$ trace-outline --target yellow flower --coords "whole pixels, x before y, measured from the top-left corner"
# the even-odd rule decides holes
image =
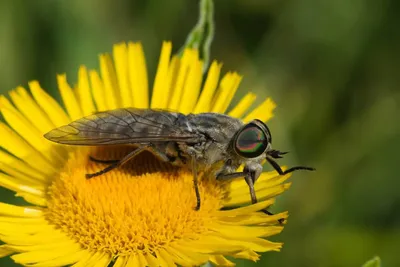
[[[34,81],[29,83],[30,93],[21,86],[10,92],[11,102],[5,96],[0,96],[0,109],[7,123],[0,122],[0,159],[0,185],[16,192],[16,196],[24,198],[30,204],[23,207],[0,202],[0,240],[4,242],[0,247],[0,257],[10,255],[15,262],[30,266],[106,266],[113,261],[116,266],[195,266],[209,261],[218,265],[234,265],[225,256],[255,260],[259,258],[257,252],[278,251],[282,244],[269,241],[264,238],[280,233],[283,228],[276,220],[288,217],[286,212],[270,216],[259,211],[273,204],[274,197],[288,188],[290,184],[285,182],[290,175],[278,176],[276,172],[267,172],[262,174],[256,184],[256,192],[260,202],[249,206],[250,198],[247,185],[242,178],[228,183],[217,182],[214,177],[202,177],[199,185],[202,207],[198,212],[194,210],[195,197],[191,174],[183,170],[158,161],[150,154],[143,153],[122,167],[95,178],[87,180],[85,174],[101,169],[101,164],[88,160],[89,155],[101,158],[118,158],[130,151],[125,147],[90,148],[56,145],[43,138],[43,133],[94,112],[122,107],[163,108],[188,113],[212,112],[225,113],[242,79],[237,73],[229,72],[219,81],[221,64],[213,62],[202,87],[202,63],[196,50],[186,49],[181,58],[171,55],[171,43],[164,42],[150,100],[145,60],[142,47],[139,43],[119,44],[114,46],[113,59],[108,55],[100,55],[100,72],[88,71],[83,65],[79,70],[77,83],[73,88],[68,84],[65,75],[58,75],[58,85],[66,111]],[[271,118],[275,104],[268,98],[250,112],[250,107],[257,96],[249,92],[228,114],[246,121],[256,118],[266,121]]]

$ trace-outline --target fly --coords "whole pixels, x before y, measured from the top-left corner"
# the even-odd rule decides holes
[[[234,178],[243,177],[248,185],[252,204],[257,203],[254,184],[262,172],[262,163],[265,159],[281,176],[297,170],[315,170],[314,168],[299,166],[293,167],[283,171],[275,160],[282,157],[285,153],[271,148],[272,139],[271,134],[266,124],[259,120],[254,120],[245,124],[240,120],[220,113],[206,113],[185,115],[180,113],[148,109],[124,108],[101,112],[87,116],[55,129],[44,135],[48,140],[61,144],[88,146],[124,145],[134,145],[138,147],[129,153],[121,159],[112,161],[104,161],[91,158],[95,162],[109,163],[107,167],[95,173],[86,174],[86,178],[92,178],[108,172],[124,164],[143,151],[149,151],[163,161],[188,168],[193,174],[193,181],[197,203],[195,209],[199,210],[201,205],[198,184],[198,170],[211,172],[219,180],[229,180]],[[244,168],[242,172],[237,172],[238,167],[244,163]]]

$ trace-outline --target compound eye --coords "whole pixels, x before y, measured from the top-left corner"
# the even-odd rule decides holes
[[[265,132],[261,128],[254,124],[249,124],[243,128],[239,133],[235,141],[235,149],[238,154],[243,157],[248,158],[254,158],[259,156],[264,153],[268,146],[268,141]]]

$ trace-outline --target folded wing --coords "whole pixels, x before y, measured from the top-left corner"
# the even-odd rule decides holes
[[[143,109],[125,108],[102,112],[87,116],[72,122],[70,124],[56,128],[44,135],[48,140],[62,144],[94,146],[104,145],[128,144],[171,141],[184,142],[195,142],[201,137],[196,133],[194,133],[190,127],[181,127],[187,123],[181,123],[186,119],[184,115],[177,113],[168,112],[159,110]]]

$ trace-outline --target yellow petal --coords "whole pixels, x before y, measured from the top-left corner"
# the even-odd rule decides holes
[[[49,117],[49,118],[56,128],[57,127],[70,123],[70,119],[54,98],[49,95],[42,89],[37,81],[31,81],[29,85],[31,92],[34,98],[38,104],[44,111]]]
[[[14,253],[14,251],[8,248],[7,245],[0,245],[0,258],[1,258],[5,257]]]
[[[230,116],[237,118],[241,118],[243,115],[250,107],[252,105],[256,99],[256,95],[252,93],[247,93],[240,101],[228,114]]]
[[[12,105],[4,96],[0,96],[0,108],[4,118],[12,128],[18,132],[21,136],[25,138],[25,140],[33,142],[35,144],[43,145],[45,142],[41,136],[41,132],[28,120],[16,109]]]
[[[48,261],[74,253],[80,250],[80,246],[76,244],[77,245],[70,245],[61,249],[59,248],[61,247],[55,247],[51,249],[39,250],[31,251],[18,254],[11,256],[11,257],[16,263],[27,264],[36,263],[44,261]]]
[[[248,122],[254,119],[258,119],[265,122],[272,118],[273,116],[273,110],[275,109],[276,105],[270,98],[268,98],[264,101],[256,108],[246,116],[243,120],[244,122]]]
[[[88,77],[88,72],[86,67],[84,66],[80,66],[78,73],[78,83],[77,92],[80,104],[81,109],[84,116],[90,115],[96,111],[93,101],[92,95],[91,94],[91,90]]]
[[[118,85],[116,76],[112,61],[109,55],[107,54],[103,54],[101,55],[100,56],[100,67],[101,75],[104,86],[104,94],[108,109],[116,109],[119,105],[119,99],[118,90],[119,86]]]
[[[47,114],[43,111],[32,98],[24,88],[19,87],[14,91],[10,91],[10,96],[12,100],[20,112],[31,122],[33,122],[35,127],[39,129],[40,133],[44,134],[54,128],[55,126],[50,120]]]
[[[17,197],[21,197],[27,202],[37,206],[46,207],[47,205],[47,200],[45,197],[37,196],[27,193],[19,192],[14,195]]]
[[[180,105],[178,110],[184,114],[187,114],[193,111],[199,95],[202,77],[203,66],[203,62],[199,60],[198,56],[198,52],[196,51],[193,56],[193,59],[188,70],[187,79],[186,77],[185,83],[182,94],[182,98],[180,102]]]
[[[197,252],[191,251],[188,249],[184,247],[180,246],[176,243],[171,243],[169,247],[166,248],[167,251],[182,259],[186,262],[186,266],[188,264],[192,264],[196,265],[201,264],[206,262],[208,258],[208,256]]]
[[[0,222],[0,229],[4,235],[20,234],[24,233],[25,234],[34,234],[39,233],[43,231],[51,231],[55,229],[51,226],[47,224],[35,224],[25,225],[25,227],[24,228],[20,228],[16,225],[11,223],[5,222]]]
[[[37,217],[42,216],[42,212],[40,209],[36,209],[34,208],[17,206],[0,202],[0,215],[12,216],[19,217]]]
[[[128,267],[135,267],[140,266],[140,264],[137,254],[133,254],[131,255],[130,255],[128,260],[125,266]]]
[[[84,250],[85,254],[83,255],[81,259],[80,259],[74,264],[70,267],[83,267],[90,266],[87,263],[92,261],[93,258],[98,256],[97,255],[97,254],[92,253],[87,250]]]
[[[107,267],[111,261],[111,256],[109,254],[105,253],[103,253],[103,254],[97,261],[93,266],[96,267]]]
[[[108,103],[106,102],[106,98],[104,85],[97,71],[93,70],[89,72],[89,76],[91,83],[92,92],[97,108],[98,111],[102,111],[109,110]]]
[[[137,256],[139,260],[140,265],[138,266],[149,266],[149,262],[148,264],[147,260],[142,253],[138,253]]]
[[[33,267],[47,267],[62,266],[71,265],[69,264],[78,262],[88,256],[88,251],[84,250],[80,250],[70,254],[59,257],[56,258],[51,260],[39,262],[40,263],[31,264],[28,266]]]
[[[148,82],[146,64],[143,49],[141,43],[129,43],[128,50],[129,66],[131,87],[132,91],[133,102],[133,106],[137,108],[149,108]]]
[[[234,266],[236,265],[232,262],[226,259],[224,256],[220,255],[213,255],[215,256],[210,256],[209,259],[211,262],[218,266]]]
[[[199,100],[196,105],[194,109],[194,113],[198,113],[207,112],[211,110],[210,106],[213,96],[218,84],[219,80],[220,73],[222,65],[217,62],[218,61],[213,61],[210,68],[209,69],[207,77],[202,91]]]
[[[155,254],[157,258],[160,263],[159,266],[177,266],[171,261],[169,261],[163,258],[159,252],[160,251],[155,251]]]
[[[114,45],[113,50],[113,54],[118,82],[120,90],[121,102],[122,107],[132,107],[132,94],[129,81],[130,83],[128,72],[128,49],[126,43],[122,43]]]
[[[0,139],[0,146],[9,152],[13,154],[19,158],[24,160],[28,165],[37,170],[41,170],[47,174],[54,173],[54,169],[52,165],[43,157],[43,155],[31,146],[24,140],[7,126],[3,123],[0,122],[0,136],[3,136]]]
[[[184,84],[185,80],[186,80],[190,64],[195,56],[195,54],[194,50],[190,49],[185,49],[185,50],[182,57],[180,66],[179,67],[179,71],[177,77],[176,83],[173,89],[172,93],[172,97],[170,102],[168,106],[169,109],[173,111],[178,111],[180,101],[181,101]]]
[[[172,92],[176,84],[181,63],[181,59],[177,56],[173,56],[170,63],[166,82],[166,87],[164,88],[169,94],[163,97],[163,99],[160,105],[162,105],[161,109],[167,109],[168,105],[170,102],[173,96],[170,92]]]
[[[28,165],[22,161],[7,153],[0,150],[0,170],[12,176],[16,177],[17,180],[23,182],[28,185],[39,185],[47,179],[46,175],[32,168]]]
[[[274,187],[268,188],[264,188],[257,191],[256,189],[256,192],[257,198],[261,201],[265,199],[271,198],[280,194],[285,191],[290,187],[290,183],[285,183],[287,184],[279,185]],[[249,190],[240,191],[238,190],[234,192],[229,196],[229,199],[226,199],[224,203],[225,206],[233,206],[245,204],[250,202],[250,197],[248,191]]]
[[[250,237],[245,240],[231,240],[232,243],[240,245],[246,248],[250,251],[263,252],[269,251],[274,250],[272,251],[277,251],[282,247],[282,243],[278,243],[269,241],[265,239],[256,237]]]
[[[105,254],[101,252],[97,252],[95,253],[86,261],[84,265],[81,266],[94,266],[104,255]]]
[[[212,107],[211,112],[222,113],[224,113],[227,108],[229,105],[237,89],[242,78],[241,76],[240,76],[236,73],[227,73],[222,79],[220,83],[220,87],[213,99],[212,102]]]
[[[270,200],[261,201],[255,204],[250,205],[234,209],[230,210],[223,210],[215,212],[215,216],[222,216],[226,217],[231,216],[236,216],[244,214],[249,214],[249,213],[258,211],[264,209],[268,207],[274,203],[274,200],[272,199],[268,199]]]
[[[157,267],[161,266],[160,263],[160,261],[155,257],[149,253],[147,253],[144,255],[147,261],[148,265],[148,266],[153,267]]]
[[[163,42],[158,66],[155,78],[151,103],[151,108],[156,109],[163,109],[167,107],[168,101],[169,92],[170,88],[167,81],[173,78],[167,79],[170,67],[170,60],[172,48],[171,42]]]
[[[169,253],[165,251],[165,250],[161,248],[162,249],[160,249],[155,253],[157,253],[157,257],[164,259],[167,264],[166,266],[176,266],[175,262],[173,260],[169,254]]]
[[[45,195],[45,193],[44,193],[46,189],[44,185],[39,187],[35,187],[29,186],[22,184],[16,183],[15,178],[10,176],[3,173],[0,173],[0,186],[4,187],[15,192],[22,192],[42,197],[46,196]]]
[[[279,233],[283,230],[283,226],[270,226],[266,227],[252,226],[241,226],[221,225],[217,223],[213,223],[215,224],[210,225],[209,229],[219,233],[224,237],[233,240],[248,240],[253,237],[266,237],[274,235]]]
[[[256,212],[258,213],[253,213],[248,215],[244,215],[232,217],[219,217],[219,220],[232,225],[258,225],[275,224],[280,219],[286,219],[288,216],[288,212],[284,212],[273,215],[266,215],[265,213],[261,212]]]
[[[113,266],[114,267],[124,267],[126,266],[127,258],[126,256],[119,256],[116,260]]]
[[[68,113],[71,120],[76,120],[82,117],[82,113],[81,108],[75,95],[68,83],[65,74],[61,74],[63,75],[57,75],[57,79],[59,90],[61,94],[63,101]]]
[[[190,261],[190,260],[185,258],[183,259],[175,254],[175,250],[169,247],[164,248],[166,249],[160,249],[160,253],[165,253],[169,257],[177,264],[183,266],[192,266],[197,264]],[[162,254],[164,258],[166,257]]]
[[[258,179],[254,185],[256,189],[259,187],[265,188],[266,187],[276,185],[285,181],[289,178],[291,177],[291,173],[281,176],[275,171],[270,171],[272,172],[263,172]],[[243,187],[248,189],[248,185],[247,184],[243,178],[239,179],[236,179],[231,181],[230,186],[230,190],[228,191],[234,191],[240,189],[241,191]],[[281,167],[284,171],[287,167]]]
[[[10,235],[6,235],[3,232],[0,236],[0,239],[4,242],[10,245],[34,245],[43,244],[44,242],[53,243],[57,242],[58,243],[64,241],[69,238],[67,235],[59,231],[55,231],[53,228],[47,231],[43,231],[33,235],[27,235],[23,233],[14,234]],[[42,224],[47,222],[38,221],[38,222],[31,221],[30,224]],[[16,223],[18,223],[24,226],[29,224],[29,220],[28,222],[21,223],[21,220]],[[28,218],[23,218],[26,219]]]
[[[66,247],[77,247],[77,244],[73,242],[74,241],[67,239],[62,240],[64,241],[54,242],[49,242],[32,245],[8,245],[9,248],[17,252],[41,251],[49,249],[49,250]],[[26,227],[30,227],[27,225],[23,226]]]
[[[2,108],[1,111],[5,119],[11,127],[33,147],[36,151],[45,152],[41,154],[47,163],[50,170],[55,170],[52,166],[60,166],[64,160],[59,154],[57,150],[52,149],[52,144],[44,138],[38,130],[34,128],[33,124],[24,118],[22,114],[15,109]]]
[[[243,77],[239,75],[236,73],[234,73],[234,79],[232,83],[229,88],[229,94],[228,94],[226,99],[223,104],[222,108],[220,111],[220,113],[225,113],[231,103],[234,96],[235,95],[238,88]]]
[[[218,236],[211,235],[209,236],[203,235],[197,240],[190,240],[180,241],[179,244],[180,247],[184,247],[188,250],[190,250],[201,253],[207,254],[225,254],[234,251],[238,251],[246,248],[241,245],[237,244],[233,244],[231,240]]]
[[[239,252],[232,255],[233,257],[238,258],[248,259],[254,261],[260,260],[259,259],[260,256],[258,254],[251,250],[245,250],[240,252]]]

